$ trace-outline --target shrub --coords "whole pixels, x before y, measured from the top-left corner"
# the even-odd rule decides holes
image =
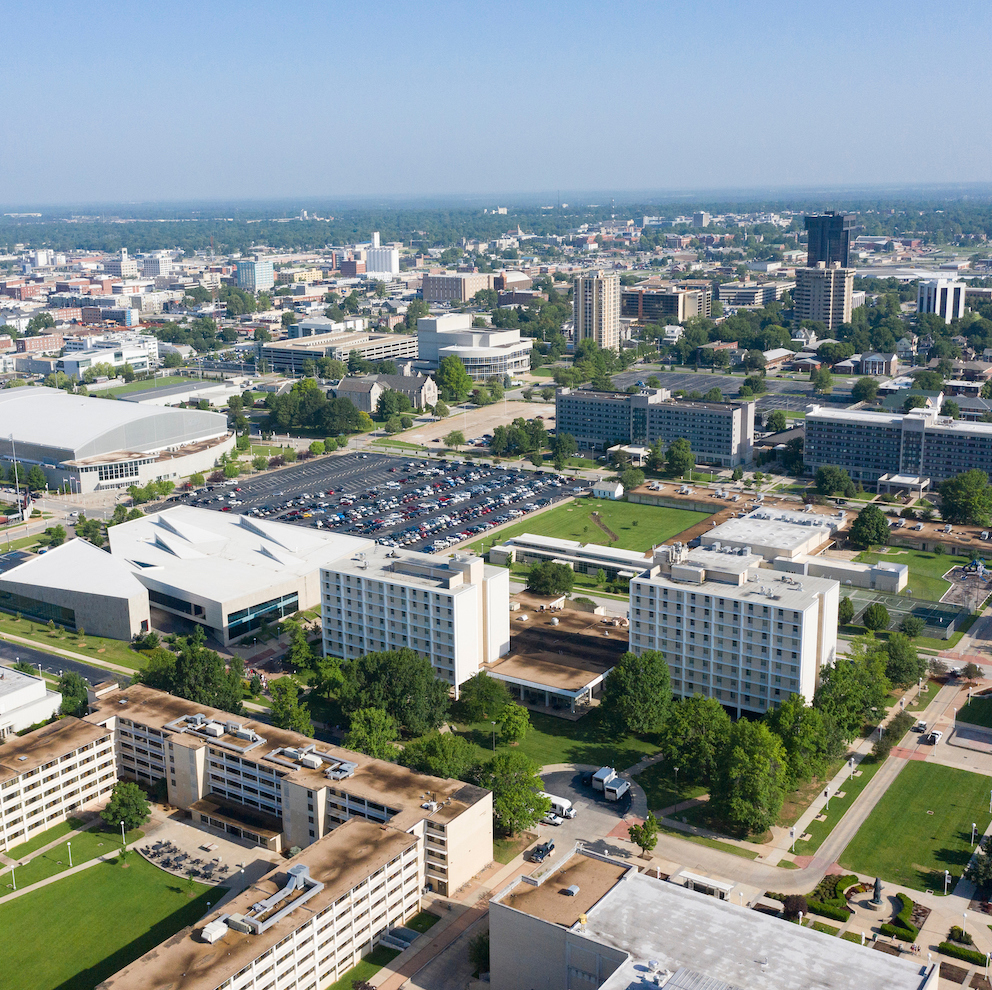
[[[889,724],[884,730],[881,737],[873,746],[872,754],[875,760],[879,762],[887,758],[892,748],[912,726],[915,720],[912,714],[902,711],[891,720]]]
[[[913,900],[907,895],[899,892],[898,897],[901,904],[901,908],[893,923],[887,923],[880,926],[880,932],[888,936],[909,942],[915,942],[919,934],[919,928],[912,923],[912,917],[914,906]]]
[[[965,931],[959,926],[953,926],[948,935],[948,940],[959,944],[969,946],[974,944],[973,937]]]
[[[796,894],[786,896],[783,903],[783,915],[788,921],[797,918],[800,913],[807,914],[808,910],[807,900],[804,896]]]
[[[836,907],[831,904],[828,904],[807,898],[808,911],[838,921],[847,921],[851,913],[849,909]]]
[[[938,944],[938,950],[946,955],[982,966],[986,964],[986,954],[957,945],[949,941],[945,941]]]

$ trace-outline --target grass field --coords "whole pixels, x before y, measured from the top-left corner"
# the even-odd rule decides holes
[[[937,602],[950,587],[950,583],[941,577],[954,566],[969,563],[971,558],[961,556],[939,555],[927,552],[894,547],[883,554],[864,551],[854,559],[859,562],[870,563],[882,562],[906,564],[909,568],[909,582],[907,587],[912,590],[912,598]]]
[[[975,697],[967,704],[957,710],[957,721],[992,729],[992,698],[986,697]]]
[[[574,722],[535,712],[530,713],[532,728],[514,750],[524,753],[541,766],[563,763],[575,763],[614,766],[618,771],[633,765],[645,756],[657,752],[657,744],[632,737],[617,740],[603,727],[600,709],[596,708],[578,721]],[[459,723],[460,705],[452,706],[452,716],[457,731],[477,747],[479,757],[484,760],[492,757],[492,726],[490,722],[472,723]],[[497,748],[502,748],[497,737]]]
[[[883,796],[839,859],[841,867],[920,890],[942,889],[944,870],[949,870],[955,880],[960,877],[972,854],[971,823],[976,822],[981,836],[990,821],[987,809],[989,777],[925,762],[909,761]]]
[[[814,819],[805,830],[812,838],[806,842],[796,839],[795,848],[796,855],[810,855],[816,851],[829,835],[835,826],[851,807],[853,802],[876,773],[881,764],[873,761],[863,760],[856,769],[862,770],[860,775],[845,781],[841,788],[845,796],[839,800],[835,795],[830,798],[829,809],[823,809],[827,820],[822,822]]]
[[[61,637],[56,633],[52,633],[42,624],[23,617],[19,620],[5,613],[0,613],[0,632],[24,638],[43,651],[50,652],[54,649],[60,649],[79,654],[88,662],[101,663],[112,663],[136,670],[143,666],[144,658],[129,647],[127,642],[87,635],[81,639],[76,633],[67,632]]]
[[[112,389],[102,390],[94,394],[118,396],[151,389],[164,388],[184,383],[193,384],[195,379],[183,376],[170,376],[161,378],[138,380]]]
[[[100,864],[0,906],[0,954],[5,972],[15,980],[11,985],[40,990],[89,990],[181,929],[194,923],[225,891],[196,883],[193,898],[188,896],[186,884],[134,855],[126,869],[115,863]]]
[[[615,546],[625,549],[646,552],[655,545],[663,543],[687,529],[708,518],[708,513],[623,502],[613,502],[587,498],[566,504],[543,514],[539,518],[526,520],[500,530],[498,537],[501,542],[519,534],[538,532],[545,536],[601,545],[610,545],[609,536],[590,517],[594,511],[598,513],[603,522],[618,538]],[[483,539],[471,545],[474,551],[478,551]],[[486,541],[491,544],[493,536]]]
[[[396,950],[380,945],[354,967],[343,975],[340,979],[326,988],[326,990],[351,990],[355,982],[366,982],[376,973],[400,953]]]
[[[425,446],[404,441],[385,438],[381,438],[372,441],[373,445],[388,449],[392,448],[402,451],[416,451],[420,452],[427,449]]]
[[[15,878],[19,889],[26,887],[69,869],[68,849],[64,842],[45,852],[35,856],[24,865],[15,868]],[[120,850],[120,831],[102,826],[96,826],[71,838],[73,866],[78,866],[85,862],[103,855]],[[13,887],[9,868],[0,873],[0,891],[7,892],[8,886]],[[129,844],[143,837],[144,832],[136,830],[127,833],[127,840]],[[129,862],[137,857],[137,853],[130,853]]]
[[[633,779],[645,790],[648,809],[656,813],[662,809],[669,808],[679,802],[687,801],[705,794],[707,789],[704,785],[687,784],[684,779],[676,792],[673,775],[665,763],[655,763]]]
[[[7,851],[6,855],[15,860],[21,859],[38,849],[83,826],[84,822],[80,819],[70,818],[37,835],[28,841]]]

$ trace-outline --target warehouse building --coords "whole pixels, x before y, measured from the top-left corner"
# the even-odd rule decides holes
[[[559,434],[572,434],[581,447],[608,448],[618,444],[648,446],[659,440],[666,445],[679,438],[687,438],[698,462],[728,467],[748,464],[751,460],[754,440],[754,404],[749,402],[709,402],[673,399],[668,389],[641,389],[638,393],[604,392],[587,389],[560,388],[556,393],[556,429]]]
[[[235,438],[222,414],[196,410],[160,408],[77,395],[53,388],[24,388],[0,390],[0,419],[3,423],[0,439],[0,461],[6,469],[15,458],[26,470],[36,465],[43,469],[52,489],[65,485],[78,492],[125,488],[158,480],[178,481],[192,473],[212,470],[221,456],[234,448]]]
[[[520,876],[489,900],[491,985],[502,990],[573,990],[629,990],[636,987],[664,987],[670,990],[862,990],[869,987],[890,990],[937,990],[941,964],[920,958],[898,958],[740,906],[734,886],[698,876],[659,879],[633,865],[587,850],[572,849],[555,868],[538,877]],[[708,896],[703,890],[730,893],[731,897]]]

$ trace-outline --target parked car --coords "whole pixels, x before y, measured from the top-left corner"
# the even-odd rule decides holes
[[[560,826],[564,820],[561,816],[549,811],[542,817],[541,822],[544,824],[554,826]]]

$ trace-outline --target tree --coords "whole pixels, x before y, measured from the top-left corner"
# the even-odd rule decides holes
[[[692,451],[690,441],[685,438],[678,438],[669,445],[666,454],[666,459],[670,473],[681,477],[690,472],[694,466],[696,458]]]
[[[794,790],[798,785],[821,775],[827,766],[830,745],[829,736],[821,712],[806,704],[802,694],[793,694],[777,708],[769,709],[764,719],[770,730],[782,740],[786,755],[786,785],[788,790]]]
[[[189,480],[189,484],[194,487],[199,487],[204,485],[205,481],[204,474],[197,472],[190,475]]]
[[[781,740],[763,723],[741,719],[731,727],[729,743],[721,755],[716,781],[711,790],[711,797],[729,828],[740,836],[762,833],[774,823],[783,802],[787,777],[787,757]]]
[[[844,596],[840,601],[838,607],[838,623],[842,625],[846,625],[850,623],[854,616],[855,609],[850,597]]]
[[[985,896],[992,888],[992,852],[989,838],[985,837],[980,844],[983,852],[974,856],[964,872],[964,878],[972,882]]]
[[[940,411],[942,416],[948,416],[955,420],[960,418],[961,412],[959,404],[952,400],[947,400],[942,403]]]
[[[67,537],[67,533],[65,529],[60,523],[55,526],[46,528],[43,535],[43,539],[47,546],[51,548],[57,547],[63,544]]]
[[[490,935],[489,931],[480,932],[471,939],[468,946],[469,959],[474,971],[473,975],[477,978],[490,971]]]
[[[453,430],[444,436],[443,440],[446,446],[456,448],[456,449],[462,446],[467,442],[463,432],[459,430]]]
[[[604,722],[616,739],[633,734],[640,735],[659,731],[662,727],[671,702],[669,667],[660,651],[647,650],[638,655],[631,652],[624,653],[604,681],[602,692],[601,706]]]
[[[561,471],[567,463],[569,459],[577,453],[578,447],[575,437],[568,433],[556,433],[551,442],[552,461],[556,470]]]
[[[46,488],[48,483],[45,473],[41,467],[37,465],[33,465],[28,472],[26,481],[29,488],[34,491],[39,491]]]
[[[257,454],[252,459],[251,463],[255,471],[264,471],[268,466],[268,458],[263,454]]]
[[[870,402],[874,400],[878,394],[879,386],[878,381],[874,378],[866,376],[859,378],[852,389],[852,398],[857,402]]]
[[[872,708],[884,708],[885,696],[890,686],[885,673],[887,655],[872,635],[857,638],[849,645],[847,658],[839,657],[832,666],[821,667],[820,682],[814,697],[814,706],[822,712],[828,723],[842,738],[850,741],[857,736],[865,722],[872,714]]]
[[[669,707],[661,732],[660,747],[667,765],[679,768],[678,780],[709,784],[715,776],[719,755],[726,746],[729,738],[731,720],[723,706],[715,699],[697,695],[673,701]]]
[[[537,595],[553,597],[570,594],[574,585],[574,571],[567,565],[548,561],[544,561],[533,564],[528,572],[527,589]]]
[[[732,477],[732,481],[739,481],[743,479],[743,470],[739,465],[733,469],[731,479]]]
[[[408,647],[400,650],[370,653],[349,662],[341,668],[342,681],[338,696],[342,707],[347,714],[366,708],[382,708],[395,719],[399,726],[410,736],[418,736],[441,725],[445,720],[449,705],[448,686],[436,677],[429,660]]]
[[[890,622],[890,616],[884,605],[878,602],[869,605],[865,610],[862,616],[862,624],[868,629],[874,631],[886,629]]]
[[[852,524],[849,535],[850,540],[856,547],[867,548],[874,545],[885,545],[889,538],[890,530],[885,515],[877,505],[869,505],[858,514]]]
[[[88,685],[81,675],[73,671],[65,671],[60,678],[57,689],[62,696],[62,701],[60,709],[60,714],[81,717],[87,714],[88,706],[87,691]]]
[[[463,402],[473,388],[473,381],[466,371],[462,361],[456,356],[451,355],[441,359],[435,377],[442,399],[448,402]]]
[[[762,351],[758,349],[749,349],[746,353],[743,362],[744,367],[749,370],[760,370],[765,368],[766,364],[766,360]]]
[[[501,740],[506,743],[518,742],[524,738],[531,726],[528,709],[521,705],[514,702],[505,706],[496,721],[499,726]]]
[[[326,449],[324,441],[316,440],[309,445],[309,452],[315,456],[323,455]]]
[[[908,615],[902,622],[899,629],[910,639],[916,638],[923,633],[925,626],[924,620],[916,616]]]
[[[450,413],[450,409],[444,402],[439,399],[437,403],[435,403],[433,414],[439,419],[446,418]]]
[[[815,476],[815,483],[816,491],[822,495],[833,495],[838,494],[851,499],[856,493],[855,486],[847,471],[836,466],[830,465],[824,465],[817,469]]]
[[[643,471],[633,468],[628,468],[622,474],[620,479],[625,492],[632,491],[645,482],[645,475]]]
[[[399,763],[418,772],[447,779],[468,779],[477,762],[473,746],[463,737],[450,732],[446,733],[433,731],[405,745],[399,756]]]
[[[135,782],[119,781],[114,787],[108,804],[100,813],[103,820],[112,828],[119,829],[123,820],[125,831],[132,831],[139,828],[147,822],[150,816],[149,804],[143,792]]]
[[[768,431],[775,432],[784,431],[787,427],[787,422],[785,412],[781,410],[774,410],[767,415],[765,424]]]
[[[271,713],[273,724],[280,728],[296,732],[308,736],[314,735],[308,707],[299,701],[299,687],[292,677],[284,676],[270,683],[270,693],[272,698]]]
[[[925,370],[917,373],[913,376],[914,387],[920,391],[931,392],[938,392],[943,390],[944,384],[944,378],[938,371],[930,370]]]
[[[659,823],[655,816],[650,812],[642,824],[629,825],[628,832],[629,839],[641,849],[643,858],[649,858],[649,854],[657,845],[659,829]]]
[[[351,716],[350,729],[343,742],[345,747],[378,759],[391,761],[396,758],[398,751],[392,742],[400,736],[395,719],[380,707],[356,710]]]
[[[808,915],[808,904],[805,896],[798,894],[791,894],[786,896],[783,902],[783,915],[785,919],[790,921],[797,920],[800,914],[805,916]]]
[[[889,660],[886,665],[886,675],[892,684],[898,687],[905,687],[915,683],[926,673],[926,660],[921,658],[905,632],[894,632],[889,637],[884,647]]]
[[[832,377],[829,369],[824,367],[811,372],[810,376],[810,380],[813,385],[814,394],[822,395],[829,394],[832,390]]]
[[[290,645],[287,658],[296,670],[307,671],[312,669],[315,661],[315,657],[310,645],[305,631],[302,626],[294,624]]]
[[[479,775],[479,785],[493,792],[493,816],[498,829],[504,834],[512,835],[524,828],[531,827],[550,810],[550,800],[542,795],[543,783],[538,775],[539,767],[524,754],[518,751],[499,752],[484,765]]]
[[[179,697],[239,715],[242,710],[243,684],[243,665],[239,658],[233,658],[227,667],[217,653],[204,647],[205,636],[202,627],[197,626],[192,636],[179,639],[172,683],[164,689]]]
[[[504,682],[490,676],[482,670],[463,683],[460,691],[462,703],[470,720],[474,722],[499,718],[505,708],[512,703],[512,698]]]
[[[990,513],[992,513],[992,487],[989,483],[988,475],[983,471],[975,469],[967,471],[941,483],[939,489],[941,500],[941,514],[945,520],[952,523],[984,526],[989,524]]]

